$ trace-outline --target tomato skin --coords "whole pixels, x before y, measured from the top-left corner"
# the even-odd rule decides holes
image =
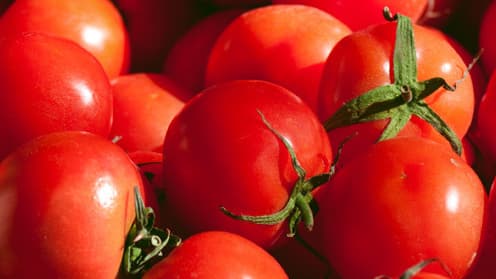
[[[486,195],[481,181],[472,169],[451,150],[438,143],[417,137],[398,137],[393,139],[379,142],[338,170],[329,183],[323,186],[319,213],[323,234],[322,246],[324,254],[339,274],[344,278],[372,278],[380,274],[398,276],[411,266],[427,258],[437,258],[447,266],[454,278],[462,278],[472,262],[480,241],[485,211]],[[446,274],[439,265],[430,265],[425,268],[426,272]]]
[[[263,249],[252,242],[238,235],[231,233],[219,231],[210,231],[193,235],[185,240],[167,256],[145,273],[143,279],[191,278],[195,277],[207,279],[210,278],[262,278],[279,279],[288,278],[284,271],[274,258]]]
[[[496,102],[496,75],[494,72],[490,78],[488,85],[484,94],[480,102],[478,113],[476,117],[476,130],[474,133],[475,140],[477,145],[483,152],[487,152],[487,154],[492,160],[496,160],[496,132],[493,127],[495,114]]]
[[[190,91],[183,88],[166,76],[160,74],[150,73],[134,73],[117,77],[111,81],[113,92],[113,99],[114,109],[112,127],[110,133],[110,138],[120,137],[116,143],[128,152],[139,151],[152,151],[161,152],[164,138],[168,127],[172,119],[184,106],[184,102],[193,95]]]
[[[332,16],[316,8],[300,5],[270,5],[247,11],[235,19],[222,33],[217,40],[210,54],[205,75],[205,82],[207,86],[230,80],[241,79],[257,79],[269,81],[283,86],[290,90],[300,97],[308,105],[316,111],[318,89],[324,63],[329,53],[338,40],[351,32],[348,27]]]
[[[396,29],[396,22],[389,22],[372,27],[362,31],[355,32],[337,43],[329,55],[323,73],[320,89],[318,113],[321,121],[325,121],[333,115],[344,103],[374,88],[394,82],[393,71],[393,52]],[[439,31],[413,24],[417,59],[417,77],[420,82],[434,77],[442,77],[451,85],[463,77],[466,66],[461,57]],[[461,139],[465,136],[471,124],[474,110],[474,92],[471,77],[467,76],[463,81],[459,83],[455,93],[441,88],[424,100],[446,123]],[[333,151],[346,138],[355,134],[347,143],[341,158],[342,163],[376,141],[385,127],[388,120],[377,120],[335,129],[329,132],[329,136],[333,139]],[[410,120],[397,135],[402,136],[419,136],[434,140],[448,146],[448,141],[429,124],[415,115]]]
[[[65,1],[51,0],[16,0],[2,16],[0,22],[0,34],[9,34],[23,32],[39,32],[72,40],[93,54],[102,65],[110,79],[128,71],[129,65],[129,38],[120,13],[110,0]]]
[[[490,76],[496,67],[496,40],[493,35],[493,31],[496,27],[496,1],[492,1],[484,12],[480,27],[479,36],[479,47],[484,49],[484,53],[481,57],[482,63],[487,73],[488,73]]]
[[[204,78],[209,55],[216,40],[221,33],[233,19],[240,15],[245,10],[237,9],[231,9],[227,10],[222,10],[212,14],[196,23],[176,41],[167,56],[165,60],[162,72],[193,92],[197,93],[203,89],[205,85]]]
[[[117,6],[125,19],[130,41],[131,55],[131,72],[160,72],[164,61],[167,54],[174,43],[198,18],[200,13],[197,8],[197,1],[191,0],[172,1],[156,0],[114,0]]]
[[[286,224],[266,225],[259,225],[232,219],[224,214],[218,207],[222,206],[236,214],[260,215],[274,213],[282,209],[286,203],[297,177],[284,144],[266,127],[257,111],[261,112],[274,129],[284,136],[292,143],[295,152],[308,177],[328,171],[332,160],[329,141],[325,132],[315,115],[298,97],[284,88],[269,82],[254,80],[239,80],[216,85],[208,88],[192,99],[170,124],[164,143],[164,179],[166,203],[170,212],[175,212],[185,230],[179,235],[188,235],[207,230],[223,230],[238,233],[265,248],[271,248],[286,231]]]
[[[74,43],[60,38],[34,33],[23,33],[18,35],[0,38],[0,60],[3,64],[0,68],[0,129],[2,133],[0,140],[0,158],[4,157],[16,147],[30,139],[46,133],[65,130],[83,130],[107,137],[109,133],[112,119],[112,94],[109,81],[102,67],[92,55]]]
[[[302,4],[316,7],[327,12],[340,20],[354,31],[357,31],[365,28],[371,25],[378,24],[385,22],[383,15],[383,9],[385,6],[389,7],[392,13],[400,13],[409,17],[414,21],[418,20],[421,16],[426,6],[427,0],[405,0],[401,1],[389,0],[374,0],[364,1],[356,0],[338,1],[316,0],[273,0],[272,2],[276,4]]]
[[[19,148],[0,164],[0,212],[3,222],[0,232],[0,278],[116,278],[122,256],[126,236],[135,215],[134,211],[133,188],[143,186],[137,169],[123,150],[104,138],[86,132],[70,131],[47,134],[32,140]]]

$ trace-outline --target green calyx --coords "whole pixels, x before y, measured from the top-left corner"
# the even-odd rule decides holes
[[[135,202],[136,218],[127,236],[125,248],[121,265],[121,270],[127,276],[140,274],[150,267],[160,259],[164,257],[170,250],[176,247],[181,243],[181,239],[177,236],[173,234],[168,229],[164,231],[154,226],[155,219],[155,215],[152,208],[145,206],[138,187],[135,187]]]
[[[314,200],[312,194],[312,190],[328,181],[332,172],[325,173],[305,179],[306,173],[297,158],[291,143],[283,136],[276,131],[266,119],[262,113],[258,111],[265,126],[282,141],[289,153],[293,167],[297,174],[298,178],[294,186],[287,202],[281,210],[272,214],[255,216],[251,215],[238,215],[231,212],[224,207],[220,207],[221,211],[228,216],[232,218],[257,224],[270,225],[278,224],[288,219],[289,229],[288,236],[293,237],[296,232],[297,225],[301,220],[308,230],[312,230],[314,222],[314,214],[317,210],[317,205]]]
[[[392,16],[386,7],[384,13],[387,20],[397,20],[396,38],[393,56],[394,83],[375,88],[349,101],[345,104],[323,124],[327,131],[353,124],[383,119],[390,119],[388,123],[380,137],[379,141],[395,137],[408,122],[413,114],[426,121],[448,140],[454,151],[460,155],[462,151],[462,145],[456,133],[425,103],[424,99],[433,93],[441,87],[450,91],[455,91],[455,86],[451,86],[442,78],[436,77],[423,81],[417,81],[417,69],[413,27],[410,19],[400,14]]]

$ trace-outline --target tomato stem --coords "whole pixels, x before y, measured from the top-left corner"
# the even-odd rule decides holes
[[[314,222],[314,209],[312,207],[313,202],[312,190],[328,181],[331,175],[330,172],[317,175],[305,181],[306,172],[301,165],[289,140],[274,129],[261,112],[257,110],[264,124],[285,146],[290,156],[294,170],[296,171],[298,178],[293,188],[289,198],[285,205],[280,211],[266,215],[239,215],[231,212],[222,206],[220,208],[223,213],[232,218],[239,220],[246,221],[258,224],[269,225],[279,224],[289,218],[289,231],[287,235],[291,237],[295,235],[297,225],[301,220],[307,229],[312,230]]]
[[[138,187],[134,187],[136,218],[127,236],[125,249],[122,261],[121,268],[126,275],[136,275],[141,273],[151,266],[155,262],[166,255],[166,251],[174,248],[181,244],[181,239],[175,235],[168,229],[164,231],[154,226],[155,219],[155,215],[151,207],[145,207],[143,200]]]
[[[393,55],[393,65],[394,83],[377,87],[347,102],[328,119],[324,122],[324,126],[328,132],[333,129],[358,123],[384,119],[390,119],[378,140],[379,141],[394,138],[409,121],[412,115],[416,115],[430,124],[444,137],[448,140],[455,153],[461,154],[462,150],[461,141],[453,130],[423,100],[441,88],[451,91],[455,91],[456,87],[448,84],[444,79],[437,77],[422,81],[417,81],[417,66],[415,44],[412,22],[409,18],[400,14],[392,15],[387,6],[384,10],[384,15],[387,20],[397,20],[395,45]]]

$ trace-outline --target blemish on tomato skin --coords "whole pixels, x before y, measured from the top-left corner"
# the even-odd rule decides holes
[[[455,158],[451,157],[449,160],[451,164],[452,164],[456,167],[460,167],[460,163],[459,160],[458,160]]]

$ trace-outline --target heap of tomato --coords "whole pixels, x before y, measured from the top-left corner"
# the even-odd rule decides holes
[[[0,278],[312,278],[425,278],[488,279],[496,277],[492,261],[496,255],[495,200],[496,148],[492,120],[496,104],[495,42],[489,31],[495,22],[496,1],[443,0],[434,1],[202,0],[169,1],[151,0],[101,0],[56,2],[52,0],[0,0],[0,220]]]

